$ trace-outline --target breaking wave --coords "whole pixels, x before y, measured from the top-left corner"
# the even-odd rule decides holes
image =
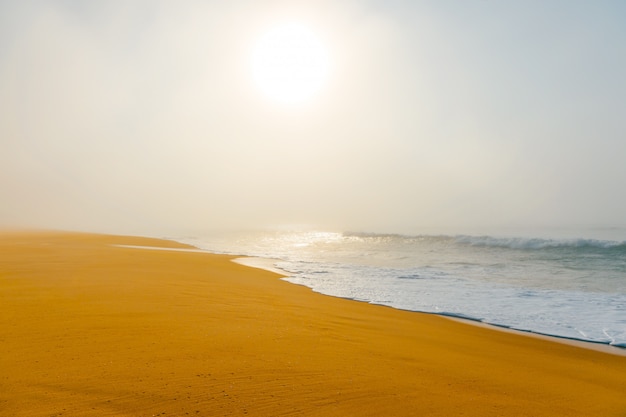
[[[483,247],[492,247],[513,249],[520,250],[528,250],[552,248],[561,248],[574,249],[578,248],[589,249],[602,249],[621,250],[626,252],[626,241],[620,241],[578,238],[579,239],[555,239],[535,238],[513,237],[497,237],[485,235],[480,236],[464,235],[417,235],[383,234],[352,232],[348,232],[343,234],[345,238],[355,238],[383,242],[391,242],[395,240],[400,240],[406,243],[414,242],[456,244]]]

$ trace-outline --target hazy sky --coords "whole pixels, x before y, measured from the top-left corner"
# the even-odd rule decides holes
[[[0,1],[0,226],[27,226],[135,233],[172,233],[219,228],[307,224],[329,229],[416,233],[425,228],[548,225],[624,225],[626,221],[626,1],[494,1],[229,1]],[[252,50],[264,33],[282,22],[299,22],[309,28],[327,49],[330,62],[329,77],[313,99],[291,106],[270,101],[254,84],[250,66]]]

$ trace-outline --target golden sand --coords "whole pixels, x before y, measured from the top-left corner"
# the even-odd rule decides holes
[[[5,233],[0,236],[0,416],[220,416],[237,415],[266,416],[626,416],[626,357],[460,323],[435,316],[408,312],[314,294],[309,289],[280,281],[279,275],[233,263],[231,257],[193,252],[147,250],[113,245],[185,247],[172,242],[143,238],[67,233]]]

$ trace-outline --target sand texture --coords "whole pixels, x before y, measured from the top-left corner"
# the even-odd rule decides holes
[[[71,233],[4,233],[0,234],[0,416],[16,416],[342,416],[626,416],[626,357],[618,356],[460,323],[435,316],[408,312],[315,294],[306,288],[282,282],[277,274],[232,263],[231,257],[200,253],[118,247],[114,244],[168,247],[185,247],[172,242],[143,238]]]

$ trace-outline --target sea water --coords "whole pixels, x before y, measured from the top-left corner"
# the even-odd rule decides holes
[[[275,265],[291,275],[284,280],[306,286],[320,293],[409,310],[465,318],[495,325],[542,334],[626,347],[626,241],[622,239],[626,229],[595,230],[595,235],[556,238],[525,236],[415,234],[411,235],[304,231],[278,231],[219,233],[176,239],[213,252],[272,258],[278,260]]]

